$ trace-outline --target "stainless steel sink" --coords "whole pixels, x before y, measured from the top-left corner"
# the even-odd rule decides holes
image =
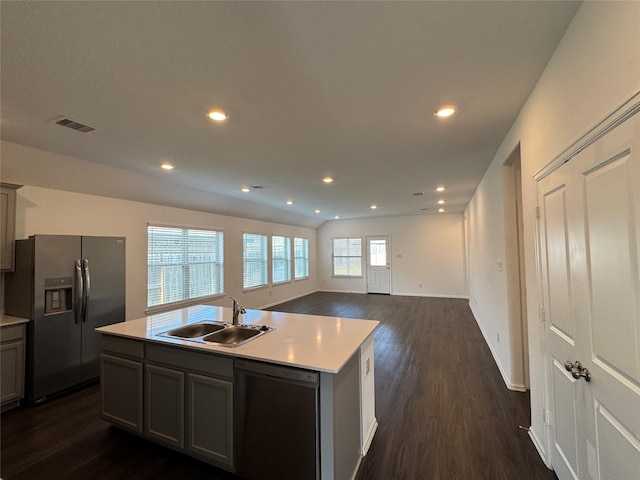
[[[171,330],[160,335],[169,337],[190,338],[202,337],[213,332],[221,330],[225,328],[225,324],[220,322],[202,322],[188,325]]]
[[[236,346],[246,342],[255,337],[268,332],[268,326],[263,331],[260,327],[254,326],[229,326],[224,329],[205,336],[202,340],[205,342],[214,343],[229,346]]]
[[[267,333],[276,328],[263,325],[250,325],[246,324],[234,325],[228,323],[207,321],[196,323],[180,327],[156,335],[158,336],[217,345],[232,347],[236,347]]]

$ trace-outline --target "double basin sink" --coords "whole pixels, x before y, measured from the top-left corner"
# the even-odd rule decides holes
[[[234,325],[227,323],[212,321],[205,321],[180,327],[158,334],[158,336],[231,347],[236,347],[267,333],[275,329],[274,327],[244,324]]]

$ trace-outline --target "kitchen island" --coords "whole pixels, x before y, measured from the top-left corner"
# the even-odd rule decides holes
[[[114,425],[235,473],[247,479],[274,478],[308,478],[346,480],[354,477],[361,459],[365,455],[377,427],[374,408],[373,335],[378,321],[251,310],[241,317],[242,324],[265,326],[271,330],[235,347],[165,335],[176,328],[206,322],[232,323],[232,308],[196,306],[141,318],[97,329],[102,334],[101,375],[102,417]]]

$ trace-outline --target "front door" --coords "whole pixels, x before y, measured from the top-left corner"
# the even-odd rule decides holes
[[[548,377],[550,392],[551,463],[560,479],[640,479],[640,115],[635,115],[579,153],[568,162],[538,181],[538,195],[540,211],[540,245]]]
[[[371,293],[390,294],[390,273],[389,250],[389,236],[380,236],[378,237],[367,237],[367,292]]]

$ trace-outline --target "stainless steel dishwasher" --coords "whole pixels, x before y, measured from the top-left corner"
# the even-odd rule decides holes
[[[259,362],[237,359],[235,363],[235,409],[236,473],[247,480],[309,480],[319,478],[319,439],[318,416],[319,392],[319,373],[311,371]]]

